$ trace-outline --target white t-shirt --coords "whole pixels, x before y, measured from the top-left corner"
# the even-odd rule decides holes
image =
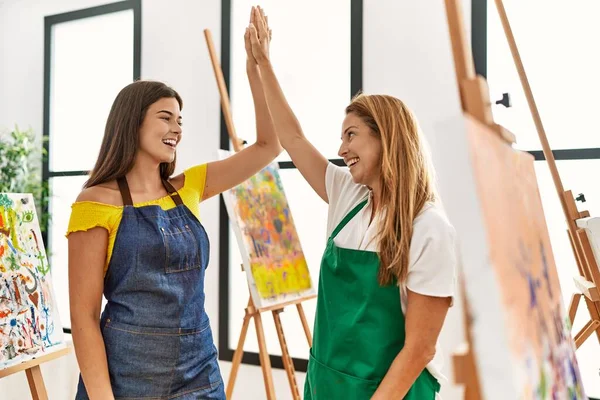
[[[427,203],[414,221],[409,257],[409,265],[406,284],[399,287],[402,311],[406,314],[407,296],[407,288],[416,293],[438,297],[453,297],[455,293],[457,264],[456,233],[440,206],[434,203]],[[347,214],[363,200],[368,197],[368,202],[336,236],[334,242],[338,247],[378,252],[378,242],[374,240],[379,230],[379,224],[383,218],[379,212],[369,225],[372,209],[371,192],[367,187],[354,183],[348,170],[329,163],[326,172],[326,189],[329,202],[327,237],[331,235],[333,231]],[[442,386],[448,380],[441,372],[443,357],[438,340],[434,359],[426,367]]]

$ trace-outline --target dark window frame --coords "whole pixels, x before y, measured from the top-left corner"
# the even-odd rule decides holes
[[[219,336],[218,340],[219,360],[232,362],[234,351],[229,344],[229,284],[230,256],[229,218],[221,196],[219,215],[219,237],[220,241],[219,258]],[[476,73],[487,79],[487,53],[488,49],[487,14],[488,0],[472,0],[471,9],[471,43]],[[362,89],[363,81],[363,0],[351,0],[351,97]],[[231,36],[231,0],[222,0],[221,43],[221,64],[226,85],[230,88]],[[552,150],[556,161],[567,160],[600,159],[600,148],[586,148],[582,149],[566,149]],[[220,149],[230,150],[229,138],[224,118],[221,111]],[[242,358],[242,364],[260,365],[258,353],[245,351]],[[305,372],[307,367],[307,359],[299,358],[293,358],[295,370]],[[283,369],[283,364],[281,356],[270,355],[270,361],[273,368]],[[546,160],[541,150],[530,150],[536,161]],[[279,162],[280,169],[296,169],[295,165],[290,161]],[[341,159],[331,159],[330,161],[341,166],[345,165]]]
[[[89,171],[74,170],[58,171],[50,171],[51,146],[52,136],[50,132],[50,108],[52,53],[53,36],[52,31],[53,26],[62,23],[133,9],[134,18],[133,22],[134,36],[132,77],[134,81],[140,78],[141,70],[141,0],[128,0],[89,8],[44,17],[44,78],[43,101],[43,134],[46,139],[43,144],[46,155],[42,161],[42,182],[49,186],[52,178],[80,176],[88,175]],[[49,221],[42,236],[46,248],[51,250],[51,243],[52,239],[49,233]],[[47,213],[50,205],[46,202],[43,206],[43,212]],[[64,328],[65,333],[71,333],[70,328]]]
[[[219,351],[219,359],[223,361],[232,361],[235,349],[231,348],[229,344],[229,279],[230,259],[229,254],[230,250],[229,219],[222,196],[220,196],[219,225],[219,315],[218,319],[219,329],[218,347]],[[363,45],[362,41],[363,35],[363,0],[351,0],[351,29],[351,54],[350,58],[351,72],[349,100],[363,89]],[[221,43],[221,65],[226,86],[230,88],[231,36],[231,0],[222,0]],[[220,148],[226,150],[230,150],[230,141],[222,111],[221,113]],[[260,365],[258,353],[245,351],[242,358],[242,364]],[[308,360],[301,358],[292,358],[296,370],[306,372]],[[281,356],[270,355],[271,367],[280,369],[284,368]],[[291,160],[278,163],[280,169],[297,169]],[[337,165],[344,166],[343,159],[336,158],[328,160]]]
[[[471,39],[473,56],[476,73],[487,79],[488,51],[488,0],[472,0],[471,19]],[[588,148],[572,148],[551,150],[556,161],[569,160],[579,160],[600,159],[600,148]],[[529,153],[533,155],[536,161],[544,161],[545,157],[542,150],[525,150]]]

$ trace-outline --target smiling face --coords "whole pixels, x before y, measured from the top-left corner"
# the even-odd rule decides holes
[[[372,188],[372,206],[374,211],[385,210],[378,237],[379,247],[378,252],[380,263],[377,281],[382,285],[406,282],[408,270],[411,239],[413,232],[413,223],[415,218],[427,202],[436,201],[433,174],[425,141],[422,135],[416,118],[412,112],[401,100],[389,95],[372,95],[358,94],[345,109],[347,117],[344,121],[342,143],[339,153],[350,167],[350,171],[355,182],[364,184]]]
[[[348,113],[345,118],[342,127],[342,143],[339,150],[338,155],[343,158],[351,173],[355,183],[365,185],[371,188],[378,185],[381,169],[382,146],[381,141],[377,135],[365,124],[361,118],[352,113]]]
[[[182,128],[181,127],[181,117],[179,104],[176,98],[162,98],[149,106],[147,110],[139,130],[139,142],[138,157],[147,157],[158,163],[170,163],[174,161],[176,149],[177,145],[181,139]]]

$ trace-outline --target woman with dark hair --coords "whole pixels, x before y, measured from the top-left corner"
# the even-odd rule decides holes
[[[139,81],[126,86],[117,96],[110,111],[98,159],[84,188],[73,205],[67,236],[69,243],[69,286],[73,341],[81,374],[76,399],[146,398],[159,399],[225,399],[222,380],[208,317],[204,308],[204,277],[209,258],[209,240],[199,218],[199,203],[245,181],[273,160],[281,151],[264,97],[255,59],[248,59],[247,70],[254,101],[257,125],[257,142],[227,159],[191,167],[174,177],[176,150],[182,137],[182,99],[176,91],[160,82]],[[107,304],[100,316],[102,294],[107,298]]]

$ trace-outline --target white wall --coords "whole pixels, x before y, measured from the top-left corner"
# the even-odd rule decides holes
[[[405,100],[415,111],[426,133],[432,131],[433,122],[458,112],[458,101],[446,33],[446,24],[442,1],[401,2],[380,0],[365,2],[364,73],[365,91],[389,93]],[[191,1],[172,0],[167,7],[164,2],[144,0],[142,6],[142,77],[162,80],[174,86],[181,94],[184,100],[185,129],[184,142],[178,153],[179,169],[213,159],[219,143],[219,109],[218,94],[204,41],[202,30],[209,27],[212,31],[216,47],[220,48],[220,0]],[[30,126],[38,133],[42,132],[43,94],[43,16],[99,5],[105,2],[92,0],[22,0],[5,2],[0,9],[0,127],[11,127],[15,122],[24,127]],[[206,306],[213,323],[214,335],[218,338],[218,201],[214,199],[202,204],[202,218],[211,240],[212,257],[206,280]],[[51,399],[71,398],[77,371],[73,355],[42,367]],[[260,367],[243,366],[239,374],[234,398],[255,399],[265,398]],[[23,373],[0,380],[0,390],[3,399],[13,400],[26,398],[27,386]],[[445,351],[448,356],[462,336],[458,304],[451,312],[443,337]],[[274,381],[279,398],[290,398],[287,380],[282,370],[274,370]],[[458,399],[459,389],[445,388],[444,399]],[[222,363],[224,378],[228,377],[230,363]],[[303,387],[304,373],[297,373],[298,385]]]

